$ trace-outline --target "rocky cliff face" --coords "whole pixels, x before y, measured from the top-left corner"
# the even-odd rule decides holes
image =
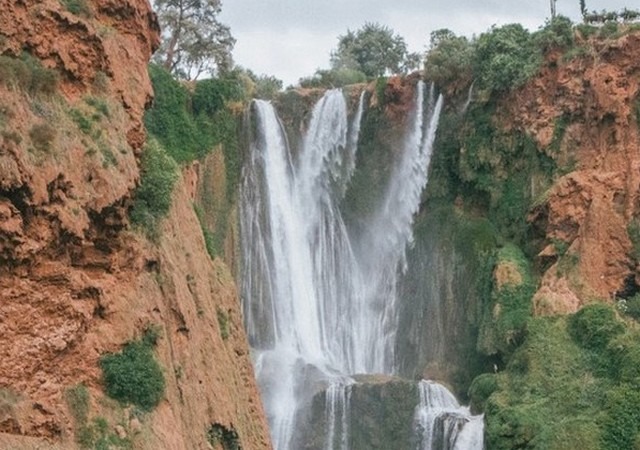
[[[636,106],[639,91],[640,57],[640,34],[632,33],[615,40],[594,41],[588,54],[563,64],[559,54],[551,54],[539,76],[523,89],[504,100],[502,121],[510,128],[517,128],[531,135],[540,147],[546,150],[568,173],[556,181],[528,219],[544,233],[549,244],[539,254],[541,262],[552,263],[546,271],[534,300],[535,312],[539,314],[570,313],[596,297],[610,301],[617,296],[626,297],[638,290],[636,261],[627,228],[639,214],[640,176],[639,141]],[[575,265],[565,276],[558,276],[558,253],[552,242],[559,243],[566,255],[580,255]],[[559,121],[565,129],[557,150],[553,150],[551,144]]]
[[[89,418],[107,426],[99,432],[136,448],[196,449],[222,445],[216,434],[235,435],[242,448],[269,448],[268,433],[254,379],[233,280],[227,267],[220,260],[210,261],[192,204],[196,200],[197,170],[188,167],[175,190],[171,210],[162,227],[160,240],[154,244],[129,230],[127,212],[139,175],[138,159],[145,139],[142,118],[145,106],[153,99],[146,65],[159,40],[157,21],[146,0],[103,0],[92,2],[50,1],[0,1],[0,87],[0,390],[0,448],[74,448],[78,430],[69,396],[70,389],[83,384],[89,393]],[[104,396],[99,365],[100,355],[120,350],[124,343],[138,337],[150,326],[160,332],[156,353],[166,380],[166,392],[158,408],[150,414],[120,405]]]

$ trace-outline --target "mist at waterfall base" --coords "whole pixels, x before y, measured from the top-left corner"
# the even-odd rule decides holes
[[[367,104],[367,93],[362,91],[356,112],[350,118],[344,92],[331,89],[316,103],[299,149],[291,149],[284,129],[272,105],[264,101],[253,101],[250,113],[250,146],[243,170],[241,197],[242,272],[241,283],[245,324],[253,352],[255,368],[270,426],[274,447],[278,450],[298,450],[306,438],[299,435],[296,422],[309,413],[314,395],[323,392],[325,397],[324,442],[312,448],[350,449],[349,431],[350,393],[356,383],[355,374],[394,374],[398,298],[396,290],[399,275],[406,267],[405,249],[412,241],[412,222],[427,182],[428,168],[443,100],[418,82],[403,144],[379,203],[368,219],[366,232],[357,233],[349,228],[343,217],[344,197],[355,169],[360,127]],[[445,388],[434,383],[421,382],[415,402],[414,430],[417,449],[482,449],[482,419],[470,415]]]

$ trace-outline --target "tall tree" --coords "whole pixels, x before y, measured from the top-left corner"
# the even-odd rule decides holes
[[[551,16],[552,19],[556,17],[556,0],[550,0]]]
[[[587,13],[586,1],[584,0],[580,0],[580,8],[583,19],[586,19]]]
[[[417,68],[420,58],[415,54],[408,52],[406,44],[403,38],[395,33],[389,28],[376,23],[366,23],[363,27],[355,32],[348,30],[346,34],[338,37],[338,48],[331,53],[331,64],[333,69],[348,69],[357,70],[370,77],[382,76],[388,73],[400,73]]]
[[[154,0],[154,5],[162,31],[162,44],[153,59],[180,78],[193,79],[204,73],[213,73],[229,69],[232,65],[231,51],[235,42],[228,27],[217,20],[221,9],[221,0]]]

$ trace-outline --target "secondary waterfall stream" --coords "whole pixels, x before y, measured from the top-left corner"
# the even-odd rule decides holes
[[[328,90],[314,107],[300,148],[292,150],[278,116],[270,103],[258,99],[252,103],[250,149],[243,171],[241,194],[242,271],[241,278],[245,324],[254,353],[255,367],[270,425],[275,449],[296,450],[294,439],[297,418],[309,405],[314,394],[324,389],[326,401],[326,424],[324,449],[349,449],[350,394],[355,374],[394,374],[394,348],[397,325],[397,276],[406,267],[405,250],[412,240],[412,220],[427,182],[428,168],[443,99],[434,95],[433,87],[426,96],[424,84],[419,82],[416,88],[414,107],[409,118],[403,146],[397,157],[387,186],[365,232],[357,235],[349,230],[342,215],[341,203],[355,168],[360,126],[366,106],[365,92],[360,97],[357,110],[350,122],[345,96],[341,90]],[[460,410],[455,423],[447,437],[452,444],[444,447],[431,447],[420,444],[419,448],[482,449],[482,441],[466,427],[472,422],[468,411],[448,405],[445,411]],[[418,420],[422,410],[429,407],[416,398],[416,429],[420,442],[426,442],[425,436],[440,432]],[[475,444],[462,447],[455,442],[465,429]]]

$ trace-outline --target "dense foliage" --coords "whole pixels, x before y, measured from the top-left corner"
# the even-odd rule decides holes
[[[223,143],[237,152],[235,131],[236,121],[227,104],[243,100],[245,95],[245,90],[242,79],[233,73],[226,77],[207,79],[196,82],[192,90],[174,79],[168,72],[156,65],[150,65],[149,70],[155,93],[155,102],[145,115],[145,124],[150,134],[156,138],[169,155],[179,163],[188,162],[206,155],[217,145]]]
[[[468,83],[472,75],[472,70],[473,50],[471,42],[465,37],[458,37],[452,31],[445,29],[440,29],[431,33],[430,46],[428,57],[425,62],[425,77],[434,82],[440,86],[444,86],[453,83]]]
[[[493,27],[490,32],[481,34],[475,44],[474,71],[482,85],[495,91],[504,91],[523,84],[528,79],[537,72],[541,62],[541,53],[535,48],[529,32],[519,24],[510,24],[500,27]]]
[[[100,366],[103,372],[103,380],[106,392],[111,397],[124,403],[132,403],[147,411],[156,407],[164,395],[165,383],[163,373],[153,353],[153,348],[156,338],[153,331],[146,333],[144,338],[127,343],[121,352],[103,355],[100,360]]]
[[[633,449],[640,443],[640,415],[637,408],[640,402],[637,389],[640,384],[640,351],[640,337],[632,324],[620,320],[611,307],[601,304],[594,304],[569,317],[537,318],[528,322],[526,340],[511,359],[505,371],[494,375],[482,375],[472,384],[471,395],[479,406],[485,405],[487,424],[487,445],[496,449],[520,448],[587,449]]]

